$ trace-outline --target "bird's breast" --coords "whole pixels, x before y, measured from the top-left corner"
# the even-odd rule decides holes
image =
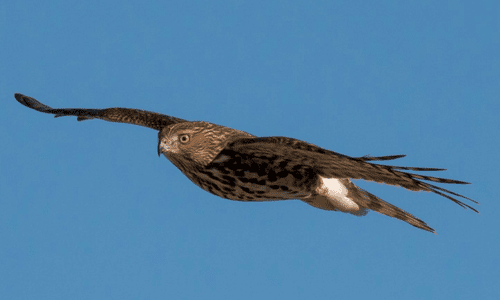
[[[222,153],[205,167],[201,166],[194,168],[182,170],[185,175],[192,181],[203,189],[222,198],[241,201],[258,201],[292,199],[299,199],[311,194],[312,190],[312,186],[317,185],[317,177],[314,171],[310,167],[295,165],[283,160],[260,158],[244,159],[236,155],[229,153]]]

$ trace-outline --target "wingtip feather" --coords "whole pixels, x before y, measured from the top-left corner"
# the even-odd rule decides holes
[[[27,106],[27,104],[25,100],[26,96],[20,93],[15,93],[14,95],[16,100],[23,105]]]

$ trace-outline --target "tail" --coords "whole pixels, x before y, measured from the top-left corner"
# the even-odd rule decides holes
[[[348,191],[347,197],[351,198],[360,206],[364,208],[370,209],[384,215],[398,219],[408,223],[413,226],[434,233],[436,231],[423,221],[409,213],[389,203],[366,191],[356,186],[348,179],[341,179],[341,181],[346,187]]]
[[[404,221],[411,225],[424,230],[435,233],[435,230],[428,225],[423,221],[419,219],[407,212],[389,203],[366,191],[356,186],[348,179],[339,179],[335,185],[323,185],[318,188],[314,194],[301,200],[315,207],[326,210],[340,211],[359,216],[363,216],[370,210]]]
[[[467,182],[450,179],[429,176],[411,173],[404,171],[443,171],[446,169],[436,168],[404,167],[398,166],[383,165],[369,162],[372,161],[381,161],[398,159],[406,155],[392,155],[390,156],[373,157],[367,156],[359,157],[354,159],[361,162],[361,164],[352,166],[350,170],[354,170],[359,174],[349,174],[345,176],[354,179],[362,179],[392,185],[401,186],[409,190],[416,191],[426,191],[434,193],[449,199],[461,206],[472,210],[477,213],[479,213],[477,209],[455,198],[454,196],[466,199],[477,204],[478,202],[472,199],[451,191],[423,181],[427,181],[450,184],[470,184]]]

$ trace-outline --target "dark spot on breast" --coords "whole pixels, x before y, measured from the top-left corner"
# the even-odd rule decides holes
[[[240,187],[242,191],[243,191],[249,194],[253,194],[255,193],[251,190],[245,187]]]
[[[303,175],[299,173],[292,173],[295,179],[297,180],[301,180],[303,179]]]
[[[275,172],[273,170],[269,170],[267,174],[267,178],[270,182],[274,182],[278,179]]]
[[[222,192],[222,191],[218,185],[217,184],[214,184],[210,186],[212,187],[216,190],[220,192]]]
[[[299,172],[308,167],[300,164],[296,164],[298,165],[293,166],[292,170],[295,174],[295,172]]]
[[[233,182],[234,184],[235,178],[227,175],[223,175],[222,178],[224,180],[229,182]]]
[[[224,186],[223,184],[222,189],[226,192],[232,193],[234,190],[234,189],[227,186]]]
[[[262,186],[265,186],[267,184],[265,180],[264,179],[262,180],[254,179],[256,180],[252,181],[252,183]]]
[[[230,170],[225,168],[218,168],[218,171],[221,173],[225,174],[229,174],[230,172]]]
[[[289,160],[284,160],[280,161],[278,165],[279,169],[285,169],[288,164],[291,161]]]
[[[289,174],[289,172],[285,171],[281,171],[277,173],[277,176],[280,178],[284,178],[288,176]]]

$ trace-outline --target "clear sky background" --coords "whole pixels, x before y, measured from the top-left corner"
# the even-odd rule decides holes
[[[2,299],[500,299],[499,169],[500,61],[500,3],[496,1],[38,1],[4,1],[0,6],[0,93],[2,113],[0,135],[0,294]],[[408,154],[394,165],[448,168],[438,176],[473,182],[469,185],[446,187],[479,201],[479,215],[437,195],[359,181],[358,185],[421,218],[438,231],[435,235],[374,212],[362,217],[316,209],[298,201],[243,203],[218,198],[195,186],[165,158],[156,156],[157,132],[146,128],[97,120],[78,122],[73,117],[57,118],[25,108],[14,100],[14,92],[26,93],[51,106],[92,108],[127,107],[150,110],[190,120],[204,120],[263,136],[289,136],[350,156]]]

